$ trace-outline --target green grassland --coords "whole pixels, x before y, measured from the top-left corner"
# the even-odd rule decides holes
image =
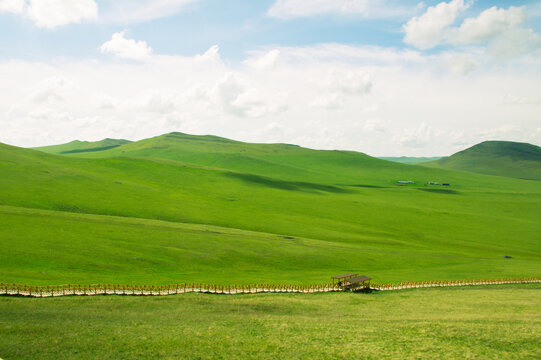
[[[248,175],[242,178],[246,181],[266,181],[253,176],[257,175],[290,182],[305,182],[319,184],[370,186],[388,186],[398,180],[414,180],[421,184],[431,181],[463,183],[468,181],[471,185],[486,186],[485,182],[491,179],[487,177],[477,177],[444,170],[435,171],[424,167],[414,167],[381,160],[362,153],[347,151],[325,151],[309,149],[287,144],[261,144],[245,143],[214,136],[196,136],[176,132],[122,145],[101,151],[75,152],[68,150],[71,143],[60,145],[64,156],[83,158],[109,158],[126,157],[152,160],[159,159],[173,160],[194,166],[210,167],[214,169],[223,169]],[[296,184],[273,183],[277,186],[292,186]],[[501,180],[498,185],[502,185]]]
[[[504,141],[486,141],[446,158],[440,159],[436,161],[423,163],[423,165],[432,167],[472,172],[500,176],[534,180],[541,180],[541,147],[530,144]]]
[[[32,299],[24,298],[0,298],[0,357],[7,359],[53,359],[66,358],[89,359],[145,359],[152,358],[175,359],[394,359],[402,358],[443,359],[539,359],[541,287],[536,284],[457,288],[412,290],[366,294],[339,293],[323,294],[274,294],[223,296],[193,294],[159,297],[137,297],[105,296]]]
[[[100,141],[92,142],[75,140],[71,142],[65,144],[46,146],[34,148],[34,149],[53,154],[74,154],[88,152],[93,152],[106,150],[114,148],[124,144],[130,143],[130,140],[117,139],[113,139],[107,138]]]
[[[199,282],[225,284],[270,283],[289,283],[302,284],[328,282],[330,275],[348,271],[364,271],[380,282],[399,280],[405,281],[450,279],[518,277],[539,275],[539,256],[534,243],[526,248],[527,242],[521,242],[521,248],[512,249],[504,244],[499,245],[453,241],[448,243],[434,239],[426,239],[424,243],[389,240],[359,236],[358,241],[344,242],[272,234],[206,225],[191,224],[132,218],[82,214],[1,206],[0,211],[0,230],[5,240],[0,243],[0,265],[3,281],[44,285],[70,283],[95,283],[170,284],[181,282]],[[510,255],[514,259],[505,259],[502,255]]]
[[[90,283],[106,282],[159,284],[184,282],[245,283],[265,282],[318,283],[328,281],[330,275],[347,271],[363,272],[380,281],[541,276],[540,228],[541,188],[538,182],[393,163],[353,152],[312,150],[285,144],[248,144],[211,136],[195,136],[173,133],[98,151],[76,152],[64,145],[62,156],[0,144],[0,203],[0,277],[2,281],[35,284]],[[429,181],[450,181],[450,188],[425,185]],[[397,179],[415,180],[414,185],[396,186]]]

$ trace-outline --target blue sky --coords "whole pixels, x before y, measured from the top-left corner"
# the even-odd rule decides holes
[[[223,57],[235,61],[242,59],[245,52],[261,47],[275,46],[300,46],[331,42],[355,45],[371,45],[401,47],[411,47],[402,42],[403,36],[402,26],[412,15],[421,14],[424,8],[439,3],[439,1],[425,1],[426,6],[418,8],[420,1],[404,1],[396,2],[409,11],[386,19],[367,19],[354,15],[321,14],[317,16],[288,19],[271,18],[267,13],[275,0],[201,0],[179,8],[178,12],[160,18],[139,22],[112,23],[108,21],[78,24],[72,24],[51,30],[44,30],[35,26],[31,20],[18,16],[6,14],[0,18],[0,57],[9,58],[39,59],[66,56],[77,57],[99,56],[99,46],[110,38],[112,33],[127,29],[133,38],[145,39],[158,53],[191,55],[203,52],[212,45],[219,44]],[[505,8],[520,5],[536,5],[535,1],[479,1],[474,2],[460,17],[466,18],[492,6]],[[540,17],[529,17],[526,24],[537,32],[541,30]],[[107,13],[111,7],[111,1],[97,0],[100,12]]]
[[[541,143],[541,90],[540,85],[541,1],[478,1],[306,0],[0,0],[0,73],[7,80],[0,88],[5,100],[0,103],[0,124],[6,125],[0,135],[0,141],[26,146],[67,141],[77,138],[95,140],[101,137],[123,137],[135,139],[175,130],[198,133],[211,133],[243,140],[293,142],[312,147],[353,149],[377,155],[442,155],[491,137]],[[181,78],[178,86],[168,80],[149,79],[149,74],[168,70]],[[419,80],[413,86],[428,99],[407,100],[411,93],[406,90],[413,78]],[[79,110],[84,98],[92,97],[93,109]],[[36,131],[53,121],[59,131]],[[114,85],[99,83],[94,79],[118,79]],[[111,103],[114,110],[107,112],[100,102]],[[29,91],[44,101],[24,98]],[[470,119],[455,121],[450,119],[465,114]],[[162,106],[153,113],[146,106]],[[452,134],[446,143],[441,143],[446,134]],[[81,98],[72,97],[74,88]],[[141,104],[129,102],[136,97]]]

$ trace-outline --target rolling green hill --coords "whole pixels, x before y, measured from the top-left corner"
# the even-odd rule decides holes
[[[511,142],[505,141],[486,141],[472,147],[457,153],[449,157],[432,162],[423,163],[424,166],[464,171],[516,178],[535,180],[541,180],[541,147],[526,143]]]
[[[478,178],[461,175],[452,171],[436,171],[423,167],[413,167],[381,160],[362,153],[350,151],[338,151],[314,150],[287,144],[262,144],[246,143],[209,135],[205,136],[191,135],[175,132],[98,151],[80,152],[71,150],[69,143],[62,145],[64,155],[80,158],[106,158],[121,157],[174,160],[187,164],[229,170],[250,175],[242,178],[246,181],[259,181],[251,175],[259,175],[281,180],[328,184],[363,186],[383,186],[394,185],[397,180],[411,180],[421,185],[430,181],[439,182],[450,182],[456,185],[463,184],[485,186],[483,181],[492,181],[485,177],[481,183],[476,183]]]
[[[158,158],[179,161],[190,164],[223,169],[284,179],[298,181],[333,183],[348,182],[356,178],[365,178],[371,174],[375,175],[372,170],[377,169],[393,168],[393,164],[389,164],[361,153],[342,151],[318,151],[287,144],[261,144],[245,143],[214,136],[196,136],[176,132],[138,141],[102,151],[82,153],[65,153],[73,157],[98,158],[119,157]],[[409,175],[409,170],[404,166],[405,176]]]
[[[352,271],[367,273],[379,281],[534,276],[541,274],[539,265],[541,260],[538,215],[541,210],[541,189],[538,182],[392,163],[353,152],[311,150],[289,145],[246,144],[219,138],[170,134],[101,151],[70,153],[61,156],[0,144],[0,172],[8,175],[0,177],[0,278],[6,282],[26,282],[31,284],[117,282],[164,284],[173,282],[200,281],[223,283],[286,282],[309,283],[326,281],[331,274]],[[451,188],[426,186],[428,180],[451,181]],[[414,179],[416,184],[397,186],[396,179]],[[221,153],[216,162],[210,163],[216,153]],[[228,159],[227,150],[233,153]]]
[[[64,144],[47,146],[39,147],[34,148],[34,149],[53,154],[74,154],[79,153],[101,151],[111,149],[130,142],[129,140],[117,139],[113,139],[107,138],[100,141],[92,142],[75,140],[71,142]]]

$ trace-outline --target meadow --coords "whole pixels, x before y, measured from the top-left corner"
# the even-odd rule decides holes
[[[358,153],[334,151],[317,151],[289,145],[246,144],[214,137],[198,137],[175,133],[97,151],[75,152],[64,146],[65,155],[53,155],[38,151],[0,145],[0,168],[6,176],[0,178],[0,261],[1,281],[43,285],[70,283],[97,283],[162,284],[188,282],[233,283],[325,283],[333,275],[352,271],[372,276],[376,282],[540,276],[539,219],[541,208],[541,189],[538,182],[392,163]],[[427,180],[451,181],[450,188],[427,186]],[[414,179],[416,184],[397,186],[396,179]],[[96,145],[102,148],[114,145],[110,143]],[[93,147],[83,143],[85,151]]]
[[[424,165],[439,168],[467,171],[485,174],[518,178],[522,179],[541,180],[541,147],[532,144],[504,141],[486,141],[459,152],[449,157],[423,163]]]
[[[370,276],[376,282],[541,277],[540,225],[541,189],[539,181],[388,162],[355,152],[310,150],[287,144],[248,144],[211,136],[196,136],[174,133],[136,142],[108,139],[96,143],[76,142],[34,150],[0,144],[0,254],[0,282],[34,285],[109,283],[159,285],[196,282],[224,285],[261,283],[306,285],[328,283],[332,275],[354,272]],[[529,359],[539,355],[541,289],[539,284],[405,290],[367,293],[211,295],[194,293],[159,297],[102,296],[31,299],[11,297],[0,297],[0,357],[5,359],[62,358],[239,358],[370,358],[484,358]],[[431,181],[452,183],[449,187],[428,185]],[[397,180],[412,180],[414,184],[398,185]]]
[[[6,359],[56,359],[60,358],[101,359],[179,358],[190,359],[352,359],[430,358],[447,359],[467,358],[484,359],[533,359],[539,357],[541,286],[534,284],[458,288],[411,290],[365,294],[340,293],[322,294],[272,294],[224,296],[189,294],[161,297],[124,297],[120,296],[72,297],[48,299],[0,298],[0,356]]]

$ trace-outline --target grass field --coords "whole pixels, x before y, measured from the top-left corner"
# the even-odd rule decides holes
[[[320,283],[328,281],[331,275],[350,271],[366,273],[379,282],[473,278],[527,277],[541,275],[540,227],[538,215],[541,211],[541,189],[538,182],[397,164],[350,152],[316,151],[288,145],[245,144],[219,138],[170,134],[161,137],[125,144],[112,149],[79,153],[70,152],[62,156],[2,145],[0,149],[0,169],[8,176],[0,177],[0,272],[2,281],[33,284],[96,283],[100,282],[161,284],[185,282],[238,283]],[[230,166],[224,160],[212,168],[205,162],[222,149],[229,152]],[[145,150],[146,156],[113,157],[125,147]],[[423,180],[451,180],[451,188],[426,186]],[[416,180],[414,185],[396,186],[396,178]],[[181,157],[191,157],[191,163],[181,162]],[[88,155],[101,158],[79,158]]]
[[[434,161],[422,163],[424,165],[439,168],[466,171],[485,174],[541,181],[541,147],[532,144],[503,141],[486,141],[448,157]]]
[[[248,231],[207,225],[188,224],[153,220],[29,209],[1,206],[0,211],[0,230],[5,241],[0,242],[0,267],[4,282],[11,282],[47,285],[69,283],[87,283],[168,284],[182,282],[203,282],[223,284],[272,283],[324,283],[330,280],[330,275],[348,271],[366,272],[378,282],[475,278],[489,278],[535,276],[539,274],[539,256],[535,241],[529,244],[523,240],[521,249],[512,249],[503,244],[431,241],[423,245],[414,242],[410,245],[404,242],[375,237],[355,242],[342,242]],[[509,253],[514,259],[502,258]]]
[[[191,282],[222,284],[278,283],[297,284],[325,283],[335,274],[355,272],[371,276],[375,282],[525,277],[541,276],[541,182],[388,162],[355,152],[311,150],[284,144],[247,144],[211,136],[193,136],[175,133],[133,143],[110,139],[95,143],[74,142],[35,151],[0,144],[0,233],[0,281],[36,285],[109,283],[158,285]],[[314,358],[427,358],[526,359],[539,357],[541,287],[537,284],[412,290],[371,293],[220,295],[188,294],[159,297],[96,296],[37,299],[0,297],[0,359],[210,358]],[[427,185],[428,181],[451,182],[449,187]],[[416,183],[398,187],[397,180],[411,180]]]
[[[453,359],[471,358],[480,359],[534,359],[539,357],[541,287],[537,284],[417,290],[363,294],[340,293],[301,295],[270,294],[260,295],[219,296],[197,294],[163,297],[82,297],[43,299],[0,298],[0,357],[7,359],[56,359],[60,358],[101,359],[181,358],[192,359],[276,359],[327,359],[331,358],[356,359],[426,358]]]

